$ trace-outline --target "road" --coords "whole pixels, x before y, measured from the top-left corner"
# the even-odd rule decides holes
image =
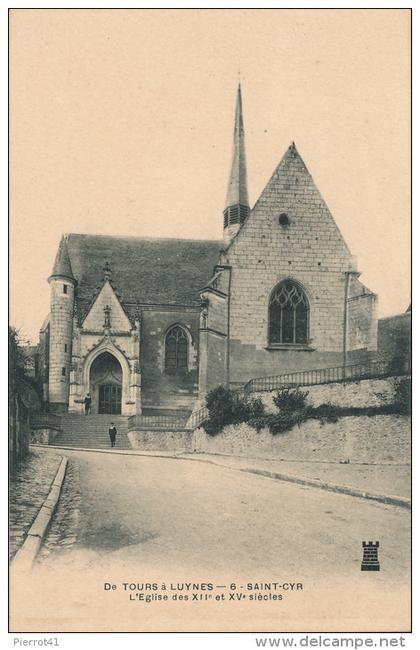
[[[15,591],[15,624],[42,630],[240,630],[314,630],[400,631],[409,627],[409,568],[410,516],[406,510],[189,460],[65,451],[77,480],[73,486],[77,515],[71,505],[71,493],[57,514],[54,526],[64,531],[71,543],[58,545],[46,540],[49,554],[43,553],[30,578],[26,577]],[[213,589],[211,602],[142,602],[132,599],[121,583],[155,583],[169,587],[169,596],[188,593],[184,584],[189,581],[227,586],[226,590]],[[381,572],[360,572],[363,540],[380,540]],[[302,591],[246,590],[249,582],[303,583]],[[229,592],[230,583],[246,595],[245,602],[215,602],[216,593]],[[249,600],[250,594],[282,593],[282,601]],[[42,608],[34,607],[30,614],[21,611],[21,601],[38,602],[42,593]],[[104,582],[117,585],[115,590],[104,589]],[[71,525],[65,520],[71,513]]]

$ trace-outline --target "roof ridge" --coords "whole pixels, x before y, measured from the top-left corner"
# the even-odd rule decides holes
[[[147,237],[128,235],[109,235],[90,233],[68,233],[65,237],[89,237],[114,239],[127,239],[141,241],[155,241],[159,242],[166,241],[178,241],[187,242],[212,243],[216,244],[223,243],[223,239],[202,239],[188,238],[166,237]]]

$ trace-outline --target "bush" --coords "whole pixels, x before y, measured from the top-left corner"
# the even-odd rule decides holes
[[[298,411],[302,411],[307,405],[306,400],[308,395],[308,391],[301,391],[299,387],[293,388],[286,387],[279,390],[273,398],[273,401],[276,407],[281,411],[293,412]]]
[[[248,424],[258,432],[260,432],[264,427],[269,426],[270,421],[276,416],[271,415],[263,414],[259,416],[252,418],[248,421]]]
[[[292,412],[283,411],[271,417],[268,425],[270,432],[274,435],[286,432],[290,430],[296,425],[300,426],[301,423],[307,419],[306,416],[305,411],[290,411]]]
[[[302,391],[299,387],[293,388],[286,387],[279,390],[273,398],[273,402],[280,412],[272,417],[268,424],[271,433],[274,435],[285,432],[291,429],[296,425],[300,425],[307,417],[307,401],[308,391]]]
[[[273,397],[273,401],[279,411],[275,414],[265,414],[262,400],[242,396],[236,392],[220,386],[208,393],[206,403],[209,413],[208,419],[203,423],[203,427],[208,434],[213,436],[220,432],[225,425],[246,422],[259,432],[266,426],[274,436],[291,430],[295,426],[309,419],[318,419],[321,424],[330,423],[336,423],[340,417],[351,416],[373,416],[381,414],[409,414],[411,410],[411,382],[409,378],[402,377],[394,379],[394,403],[368,407],[340,407],[328,402],[315,407],[307,404],[308,391],[302,391],[299,387],[291,388],[283,388]]]
[[[334,406],[331,402],[327,402],[322,404],[315,408],[310,409],[308,412],[308,417],[314,417],[319,419],[321,424],[330,423],[336,423],[342,411],[341,407]]]
[[[208,434],[213,436],[220,432],[225,425],[239,423],[259,418],[264,414],[264,406],[261,399],[246,398],[236,392],[221,386],[219,386],[208,393],[206,400],[206,405],[209,412],[209,418],[203,423],[203,427]]]
[[[302,391],[298,388],[285,388],[279,390],[273,398],[273,401],[279,411],[276,415],[263,415],[250,420],[249,424],[258,431],[265,427],[269,428],[270,432],[274,435],[285,432],[291,429],[296,425],[300,425],[308,416],[308,408],[306,405],[307,392]]]

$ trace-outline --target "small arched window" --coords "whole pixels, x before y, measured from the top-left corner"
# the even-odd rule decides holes
[[[174,326],[167,332],[165,342],[165,368],[169,370],[186,369],[188,368],[188,340],[186,332],[179,326]]]
[[[304,344],[308,343],[309,333],[309,304],[305,293],[299,285],[291,280],[287,279],[279,284],[273,292],[270,300],[269,309],[269,343],[276,344]]]

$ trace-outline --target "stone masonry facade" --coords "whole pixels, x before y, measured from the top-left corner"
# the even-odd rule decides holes
[[[269,300],[272,289],[282,280],[288,277],[295,279],[304,287],[311,306],[310,346],[321,351],[341,350],[343,317],[345,273],[351,270],[353,261],[349,251],[296,149],[291,146],[262,193],[250,217],[226,253],[226,258],[232,267],[231,323],[232,338],[262,350],[268,347],[267,317]],[[280,213],[288,214],[290,225],[284,226],[279,225]]]
[[[51,293],[51,307],[49,325],[50,330],[53,334],[49,340],[49,401],[56,411],[62,411],[66,409],[69,399],[69,378],[71,365],[72,345],[72,333],[74,302],[74,283],[67,278],[58,276],[50,279]]]

